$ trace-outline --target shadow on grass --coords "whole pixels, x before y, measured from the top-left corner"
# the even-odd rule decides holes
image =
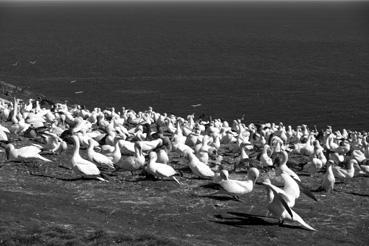
[[[219,184],[215,183],[207,183],[209,184],[200,185],[199,187],[210,189],[219,190],[221,189],[221,186]]]
[[[369,197],[369,194],[363,194],[355,192],[351,192],[339,191],[346,194],[358,196],[365,197]]]
[[[303,228],[297,225],[281,224],[275,219],[270,217],[258,215],[236,212],[229,212],[227,213],[231,216],[226,216],[219,214],[214,216],[214,217],[219,220],[208,220],[211,222],[226,225],[238,227],[249,226],[247,225],[252,225],[259,226],[257,225],[268,226],[276,226],[288,228],[293,229],[303,229]]]
[[[67,229],[59,227],[54,227],[37,226],[30,228],[25,228],[25,230],[15,230],[17,231],[6,230],[0,231],[0,244],[3,245],[112,245],[110,244],[119,245],[154,245],[152,246],[160,245],[173,246],[178,244],[167,238],[149,234],[139,234],[135,235],[123,233],[113,233],[97,229],[88,232],[76,231],[71,229]]]

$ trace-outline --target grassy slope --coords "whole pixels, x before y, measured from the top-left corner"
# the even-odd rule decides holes
[[[300,228],[297,224],[278,225],[277,220],[264,217],[266,213],[266,200],[265,189],[258,184],[252,193],[242,198],[243,203],[231,200],[225,196],[205,196],[215,191],[207,185],[209,181],[196,179],[183,164],[173,162],[175,168],[184,170],[184,177],[179,179],[185,184],[179,187],[174,181],[154,181],[139,175],[132,176],[128,173],[118,173],[110,178],[108,184],[92,180],[66,181],[76,176],[71,170],[60,167],[60,164],[69,165],[70,151],[60,156],[48,156],[54,163],[44,163],[37,161],[22,163],[16,162],[0,163],[0,245],[144,245],[288,245],[334,245],[338,244],[353,245],[365,245],[369,240],[369,180],[364,177],[357,177],[343,184],[336,184],[337,191],[332,194],[316,193],[320,202],[314,202],[303,194],[293,209],[302,216],[306,222],[316,228],[319,232],[310,232]],[[314,178],[303,176],[303,182],[313,188],[318,187],[321,174]],[[301,157],[294,156],[289,164],[301,162]],[[232,163],[235,157],[227,156],[225,160]],[[237,178],[243,178],[243,173],[231,174]],[[17,144],[24,145],[29,144],[26,140]]]

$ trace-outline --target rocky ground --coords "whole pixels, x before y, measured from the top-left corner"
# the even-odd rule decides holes
[[[252,193],[241,198],[241,203],[225,195],[208,195],[216,191],[216,187],[207,180],[196,179],[182,161],[174,155],[172,164],[175,168],[183,171],[183,177],[178,177],[183,184],[179,185],[173,181],[147,179],[145,175],[120,172],[108,175],[109,182],[102,182],[95,180],[79,180],[71,169],[65,168],[69,165],[71,153],[71,148],[67,153],[57,156],[45,156],[53,160],[52,164],[39,161],[21,162],[6,162],[4,153],[0,153],[0,241],[0,245],[250,245],[366,245],[369,241],[369,177],[358,177],[336,184],[336,190],[331,194],[315,192],[318,202],[312,200],[303,193],[293,209],[309,224],[319,231],[313,232],[302,229],[298,224],[290,223],[280,226],[276,219],[266,217],[266,192],[263,186],[257,185]],[[322,174],[318,173],[315,177],[302,176],[302,182],[314,190],[318,187]],[[293,156],[288,164],[297,168],[302,160],[301,156]],[[244,179],[244,172],[231,173],[231,178]],[[230,155],[224,157],[225,163],[234,163],[234,156]],[[16,143],[17,146],[28,145],[30,140],[25,139]],[[224,164],[229,169],[233,168],[231,164]]]

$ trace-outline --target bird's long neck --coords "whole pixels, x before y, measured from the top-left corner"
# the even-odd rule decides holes
[[[75,145],[73,155],[73,157],[78,157],[80,156],[79,152],[80,148],[80,142],[78,138],[76,137],[74,137],[74,141]]]
[[[329,164],[326,171],[329,175],[333,175],[332,165],[330,164]]]
[[[244,159],[249,158],[249,157],[245,150],[245,147],[242,147],[241,150],[241,158]]]
[[[153,156],[151,156],[149,161],[149,165],[155,163],[157,161],[157,157]]]

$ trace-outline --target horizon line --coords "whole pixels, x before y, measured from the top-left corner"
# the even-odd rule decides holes
[[[274,3],[279,2],[291,2],[295,3],[302,2],[348,2],[346,3],[355,2],[369,2],[369,0],[0,0],[0,2],[15,3],[38,3],[36,2],[45,3],[99,3],[128,2],[132,3],[139,2],[143,3],[148,2],[153,3],[157,2],[158,3],[162,2],[169,3],[169,2],[176,3],[174,2],[183,3],[205,3],[205,2],[209,3],[213,2],[214,3],[220,3],[243,2],[248,2],[257,3],[261,2],[265,3],[272,2]]]

